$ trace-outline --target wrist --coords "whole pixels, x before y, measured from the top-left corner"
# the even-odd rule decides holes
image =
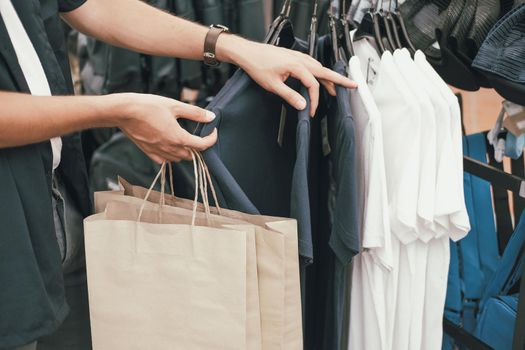
[[[133,97],[134,93],[115,93],[107,95],[101,97],[104,99],[103,108],[104,112],[100,114],[105,116],[106,126],[113,127],[118,127],[120,128],[125,124],[136,117],[140,113],[137,113],[138,107],[137,99]]]
[[[250,53],[254,51],[254,45],[258,44],[250,41],[235,35],[222,33],[218,38],[216,46],[216,52],[217,58],[220,62],[224,62],[231,63],[237,65],[241,67],[248,61],[247,58]]]

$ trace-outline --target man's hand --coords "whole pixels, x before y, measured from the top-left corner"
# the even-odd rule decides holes
[[[119,125],[122,131],[141,149],[153,160],[159,164],[166,160],[172,161],[191,160],[192,156],[188,148],[202,151],[214,145],[217,140],[217,130],[208,136],[203,138],[192,135],[182,128],[177,121],[178,117],[204,123],[212,121],[215,117],[213,113],[198,107],[160,96],[143,94],[126,94],[130,102],[124,117]]]
[[[306,102],[300,94],[286,85],[285,82],[290,76],[299,80],[308,89],[311,102],[310,115],[314,115],[319,103],[319,82],[324,85],[331,95],[335,95],[335,84],[354,89],[357,85],[353,81],[321,65],[318,61],[303,53],[279,47],[249,41],[227,34],[220,34],[217,44],[217,53],[219,57],[233,62],[242,68],[260,85],[267,90],[280,96],[291,105],[300,110],[306,108]]]
[[[53,137],[60,136],[84,129],[102,127],[118,127],[153,160],[158,163],[166,161],[192,160],[188,149],[204,150],[212,146],[217,141],[217,131],[204,138],[191,135],[180,126],[177,119],[182,118],[206,123],[214,119],[214,115],[206,110],[165,97],[142,94],[125,93],[102,96],[53,96],[46,97],[0,91],[0,148],[14,147],[48,140]]]
[[[154,8],[143,1],[117,0],[90,0],[74,11],[63,14],[63,18],[77,30],[111,44],[151,55],[202,60],[204,43],[208,28],[174,16]],[[221,61],[233,63],[240,66],[257,82],[266,89],[279,95],[294,107],[304,109],[306,103],[298,93],[288,88],[284,83],[289,76],[297,78],[308,88],[311,101],[310,115],[313,115],[318,105],[319,89],[319,80],[333,95],[335,83],[352,89],[356,85],[348,79],[326,68],[322,67],[320,63],[304,54],[281,48],[249,41],[234,35],[220,34],[216,47],[217,58]]]

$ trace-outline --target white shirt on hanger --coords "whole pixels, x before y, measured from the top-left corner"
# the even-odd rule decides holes
[[[39,96],[51,96],[50,87],[41,62],[39,57],[19,17],[11,1],[12,0],[0,0],[0,14],[4,22],[14,49],[20,66],[30,91],[32,95]],[[53,157],[53,171],[57,168],[60,163],[61,156],[62,142],[60,136],[50,139]]]
[[[449,208],[444,210],[448,215],[449,221],[447,234],[453,241],[457,241],[465,237],[470,230],[470,225],[464,197],[463,170],[462,128],[461,123],[461,112],[457,98],[451,90],[439,75],[428,62],[423,52],[418,50],[415,55],[414,60],[422,72],[424,72],[429,79],[440,92],[443,99],[448,103],[449,109],[448,119],[449,121],[448,134],[450,137],[448,155],[449,162],[447,168],[444,183],[449,185],[449,190],[444,189],[447,195],[444,200],[445,203],[449,203]],[[455,176],[450,176],[450,174],[455,174]]]
[[[419,175],[419,139],[421,123],[419,106],[408,88],[395,64],[391,53],[385,52],[380,59],[373,44],[366,38],[354,42],[354,51],[361,61],[367,63],[362,65],[362,70],[382,117],[385,168],[392,238],[392,270],[386,275],[380,277],[385,278],[386,290],[379,292],[385,294],[385,314],[381,316],[386,327],[386,349],[396,349],[401,340],[408,342],[410,327],[410,306],[398,304],[398,296],[409,294],[411,286],[411,275],[400,271],[409,270],[408,256],[403,245],[416,241],[418,237],[417,226],[417,215]],[[361,318],[350,322],[363,322]],[[379,293],[373,290],[368,293]]]
[[[433,90],[433,96],[435,101],[446,108],[442,111],[443,119],[450,122],[449,129],[445,131],[449,134],[453,153],[451,156],[455,163],[452,174],[448,174],[449,181],[456,181],[459,189],[453,194],[455,198],[449,198],[452,207],[451,211],[455,210],[453,202],[460,202],[460,210],[453,212],[449,215],[450,230],[449,234],[434,239],[429,242],[424,316],[421,349],[440,350],[443,336],[442,322],[446,297],[448,274],[450,259],[450,252],[449,237],[456,239],[463,238],[470,229],[464,198],[463,185],[463,173],[462,158],[461,125],[458,101],[450,89],[429,64],[421,51],[417,51],[414,59],[421,73],[426,76],[429,82],[429,88]]]
[[[393,55],[397,66],[402,74],[410,90],[414,95],[421,109],[420,166],[418,207],[419,227],[419,239],[427,243],[435,235],[434,220],[434,206],[436,190],[436,114],[430,98],[425,88],[426,80],[419,72],[407,49],[402,50],[396,50]]]
[[[409,260],[409,271],[400,270],[400,274],[410,274],[412,278],[410,292],[404,295],[400,295],[398,303],[411,314],[409,339],[408,344],[401,342],[397,346],[409,346],[406,349],[421,350],[422,337],[423,317],[425,303],[427,262],[428,258],[428,247],[427,242],[435,236],[434,211],[436,180],[436,113],[426,86],[425,76],[420,73],[407,49],[394,51],[394,59],[404,78],[415,97],[421,108],[421,156],[419,161],[420,173],[418,208],[418,215],[420,219],[419,230],[419,240],[405,246]]]
[[[392,232],[405,244],[417,240],[417,212],[419,173],[419,166],[413,159],[419,159],[419,138],[421,123],[419,116],[419,106],[415,101],[393,61],[393,56],[386,51],[380,59],[373,45],[366,38],[354,42],[354,49],[361,62],[366,62],[362,67],[363,75],[367,78],[367,82],[382,116],[384,154],[391,225]]]
[[[358,88],[350,91],[350,100],[356,135],[356,144],[359,198],[361,238],[361,251],[353,260],[353,264],[350,313],[352,319],[359,319],[363,321],[350,323],[349,349],[361,349],[366,348],[387,349],[385,317],[386,311],[385,306],[388,301],[384,292],[387,287],[387,276],[392,267],[392,258],[391,235],[388,211],[387,189],[384,162],[381,116],[362,73],[359,57],[355,56],[349,60],[349,77],[358,84]]]

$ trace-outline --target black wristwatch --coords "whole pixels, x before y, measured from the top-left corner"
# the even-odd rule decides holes
[[[215,67],[220,64],[216,57],[216,46],[217,40],[220,34],[225,33],[229,33],[229,28],[222,25],[212,24],[206,36],[204,44],[204,51],[203,55],[204,63],[209,66]]]

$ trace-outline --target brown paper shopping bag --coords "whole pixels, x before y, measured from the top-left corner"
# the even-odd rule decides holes
[[[239,220],[211,214],[208,216],[200,211],[197,215],[196,226],[205,225],[209,226],[245,230],[251,230],[255,232],[256,246],[257,273],[259,292],[260,314],[261,318],[259,326],[262,333],[262,349],[275,349],[284,348],[285,311],[285,287],[284,236],[268,229]],[[106,208],[106,212],[113,212],[118,208],[128,213],[139,210],[143,203],[141,199],[129,196],[124,196],[117,191],[101,192],[95,194],[96,208]],[[178,223],[184,220],[188,221],[192,214],[192,210],[168,206],[162,206],[162,223]],[[141,221],[158,222],[159,218],[155,211],[149,212],[144,209]],[[159,209],[158,204],[148,203],[147,209]],[[122,203],[118,207],[116,203]]]
[[[136,212],[107,211],[85,218],[86,255],[93,343],[95,349],[248,349],[247,332],[247,249],[250,234],[245,231],[202,226],[191,224],[163,224],[142,222]],[[146,217],[158,209],[147,209]]]
[[[207,219],[201,215],[197,215],[194,225],[200,227],[207,227],[232,229],[236,232],[240,231],[246,233],[247,240],[246,243],[246,336],[247,338],[246,349],[262,349],[261,326],[261,318],[259,300],[259,293],[257,269],[257,262],[255,230],[253,225],[239,224],[233,220],[227,221],[227,225],[211,220]],[[164,210],[161,216],[158,215],[159,208],[155,206],[149,206],[140,213],[141,206],[124,201],[114,201],[107,204],[105,212],[107,220],[119,220],[125,218],[132,218],[141,216],[141,222],[161,224],[183,224],[191,222],[193,213],[189,210],[174,208],[169,208],[172,210]]]
[[[221,211],[222,216],[241,220],[264,228],[283,235],[285,248],[285,279],[284,322],[282,348],[287,349],[302,349],[303,345],[302,340],[302,325],[299,268],[298,246],[297,233],[297,225],[296,221],[292,219],[257,215],[250,215],[222,208]],[[143,198],[148,190],[142,187],[130,185],[123,179],[119,178],[120,184],[124,191],[101,192],[95,194],[95,206],[103,207],[108,196],[121,195]],[[164,201],[166,205],[190,209],[194,205],[191,201],[184,199],[178,198],[173,195],[164,195]],[[153,190],[148,200],[152,202],[160,202],[162,193]],[[262,298],[265,294],[265,290],[259,292]],[[217,209],[211,208],[212,212],[219,213]],[[199,209],[204,210],[203,206],[200,204]],[[263,300],[261,306],[264,310],[263,304]],[[268,293],[270,298],[272,293]]]

